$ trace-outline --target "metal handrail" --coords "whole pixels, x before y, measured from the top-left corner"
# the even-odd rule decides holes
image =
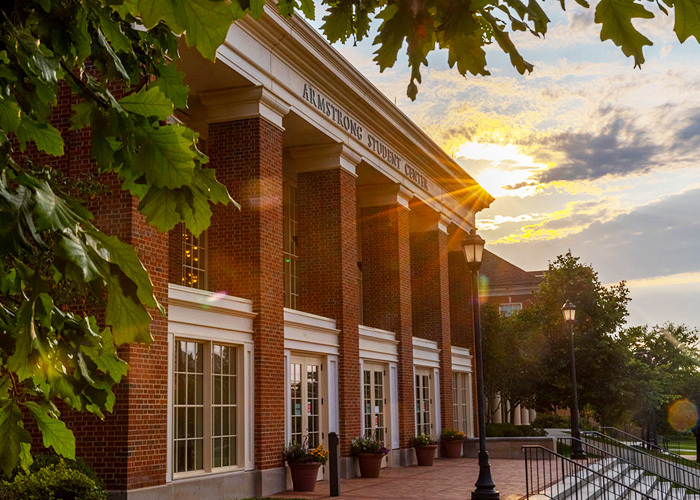
[[[644,466],[620,456],[615,455],[604,449],[587,442],[579,440],[587,456],[584,460],[588,463],[591,460],[597,461],[601,454],[605,457],[617,460],[645,473],[655,476],[661,480],[668,482],[671,487],[669,491],[672,498],[682,500],[685,498],[686,490],[694,494],[700,494],[700,489],[695,488],[683,485],[677,485],[681,487],[673,487],[678,484],[672,479],[661,473],[651,470]],[[577,438],[558,438],[556,443],[566,445],[571,449],[571,443]],[[561,450],[558,445],[558,453],[562,455],[567,456]],[[576,461],[581,462],[581,460]]]
[[[666,437],[662,435],[662,440],[665,444],[665,446],[660,446],[652,442],[647,441],[635,435],[617,428],[609,426],[604,426],[599,428],[606,434],[609,434],[605,431],[613,431],[616,433],[641,443],[643,447],[663,453],[677,458],[679,462],[689,466],[700,470],[700,464],[686,458],[681,455],[671,451],[668,445],[671,441]]]
[[[659,456],[648,452],[615,439],[608,435],[595,431],[586,431],[582,433],[582,438],[597,439],[601,447],[610,453],[633,463],[637,466],[648,470],[657,475],[666,477],[674,483],[696,490],[700,490],[700,471],[694,467],[689,467],[685,464],[676,462],[672,456],[668,455]]]
[[[574,498],[588,498],[583,496],[583,490],[591,488],[595,491],[589,496],[601,500],[617,500],[621,498],[628,500],[655,500],[636,489],[587,466],[579,463],[542,446],[523,446],[522,450],[525,456],[526,492],[526,499],[535,498],[535,495],[557,500],[562,500],[570,496]]]

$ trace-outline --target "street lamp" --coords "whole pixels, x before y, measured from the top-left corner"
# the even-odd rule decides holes
[[[476,488],[472,493],[471,500],[483,500],[500,499],[500,494],[496,489],[492,479],[486,446],[485,398],[482,343],[481,337],[478,286],[478,272],[481,266],[485,241],[472,230],[468,236],[463,240],[462,245],[466,260],[472,276],[472,305],[474,322],[477,387],[478,422],[479,430],[479,475],[475,484]]]
[[[579,415],[577,387],[575,354],[574,339],[574,327],[576,308],[574,304],[567,300],[562,309],[564,320],[570,327],[571,365],[572,389],[572,396],[573,402],[571,410],[571,432],[572,438],[571,459],[578,460],[587,458],[586,454],[582,448],[579,424]]]

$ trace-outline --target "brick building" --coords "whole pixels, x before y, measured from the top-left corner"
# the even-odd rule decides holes
[[[534,301],[533,293],[537,290],[544,277],[545,271],[536,271],[528,272],[485,249],[482,262],[481,275],[483,286],[481,292],[483,300],[488,303],[497,305],[501,313],[507,315],[525,308]],[[534,421],[536,414],[534,410],[518,406],[512,409],[509,401],[504,401],[498,394],[494,401],[487,402],[493,423],[507,422],[512,413],[512,420],[515,425],[527,425]]]
[[[163,236],[146,225],[131,197],[116,189],[93,206],[98,226],[134,245],[152,276],[159,301],[167,307],[167,319],[154,314],[152,346],[130,346],[122,353],[131,366],[127,381],[119,386],[116,410],[104,423],[87,414],[73,417],[79,454],[94,466],[116,498],[225,498],[265,495],[286,489],[288,479],[281,453],[286,442],[308,438],[311,445],[327,442],[328,432],[340,433],[343,476],[355,476],[354,462],[348,458],[351,438],[379,431],[389,449],[386,466],[409,465],[413,459],[407,440],[419,431],[437,436],[443,427],[457,427],[474,436],[473,330],[469,273],[460,242],[474,226],[475,214],[493,200],[473,179],[300,18],[285,19],[268,8],[260,21],[245,19],[233,25],[213,64],[184,48],[179,63],[191,88],[190,107],[176,117],[201,134],[211,165],[243,209],[215,206],[211,227],[198,239],[181,227]],[[67,131],[67,123],[58,125],[67,135],[67,168],[76,174],[88,166],[86,134]]]

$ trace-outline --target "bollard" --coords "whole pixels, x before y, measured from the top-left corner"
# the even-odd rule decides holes
[[[338,434],[334,432],[330,432],[328,436],[329,438],[329,471],[330,493],[330,497],[335,497],[340,495],[339,480],[339,439]]]

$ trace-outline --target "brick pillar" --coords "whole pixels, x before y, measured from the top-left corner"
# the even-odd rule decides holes
[[[149,345],[135,344],[118,348],[119,356],[130,364],[129,374],[115,389],[116,400],[112,413],[105,412],[104,422],[91,413],[65,410],[61,417],[75,434],[77,456],[86,460],[103,480],[109,490],[120,491],[164,484],[166,479],[167,437],[167,390],[168,368],[167,320],[159,311],[149,310],[153,320],[150,326],[153,342]],[[98,180],[109,190],[85,204],[94,214],[94,224],[104,233],[134,246],[153,283],[155,296],[167,311],[168,299],[168,237],[147,224],[137,209],[138,201],[121,189],[121,182],[113,175],[101,175]],[[92,145],[90,129],[70,131],[71,106],[81,100],[71,94],[67,85],[59,88],[57,105],[50,121],[62,132],[65,143],[65,154],[59,158],[38,154],[32,145],[26,153],[35,163],[49,165],[75,180],[98,173],[91,156]],[[103,320],[103,313],[91,304],[86,304],[87,313],[96,315],[99,321]],[[34,452],[41,452],[43,445],[35,440]],[[119,89],[112,90],[119,97]]]
[[[478,436],[476,371],[473,314],[471,300],[471,273],[467,265],[465,256],[461,247],[461,241],[467,234],[463,231],[459,230],[450,235],[448,260],[449,278],[451,339],[453,345],[469,349],[472,356],[472,402],[474,429],[475,436]]]
[[[400,185],[383,185],[362,191],[360,198],[360,210],[364,311],[364,325],[394,332],[398,343],[398,401],[399,429],[392,430],[399,433],[400,446],[405,448],[415,432],[415,406],[413,372],[412,322],[409,212],[408,205],[410,193],[402,193]]]
[[[237,120],[210,124],[208,141],[210,162],[215,169],[218,180],[228,187],[230,195],[242,205],[240,212],[231,206],[216,206],[208,236],[209,254],[209,288],[252,300],[254,313],[255,409],[254,425],[255,433],[255,469],[269,469],[283,466],[282,454],[285,422],[284,349],[282,230],[283,225],[282,196],[282,151],[283,129],[259,116]]]
[[[291,151],[297,171],[298,254],[299,258],[298,307],[303,311],[335,319],[339,334],[339,368],[338,379],[339,401],[339,432],[341,440],[341,455],[348,456],[351,438],[359,435],[361,422],[359,364],[357,235],[356,192],[354,168],[359,159],[342,145],[302,148]]]
[[[410,236],[413,321],[413,334],[418,337],[436,341],[440,354],[440,399],[441,423],[443,427],[453,427],[451,341],[449,279],[448,271],[447,223],[429,209],[412,209],[412,231]]]

